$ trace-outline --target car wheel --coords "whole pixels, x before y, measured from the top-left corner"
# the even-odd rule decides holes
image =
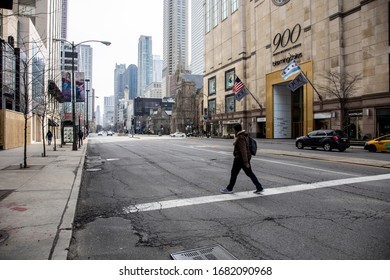
[[[296,144],[296,147],[299,149],[303,149],[304,147],[303,142],[302,141],[298,141]]]
[[[343,152],[347,149],[345,148],[339,148],[337,149],[341,152]]]
[[[371,152],[376,152],[376,146],[372,145],[371,144],[368,148],[368,151]]]
[[[323,145],[323,149],[326,151],[331,151],[332,149],[331,145],[329,144],[331,143],[326,142],[328,143],[324,143]]]

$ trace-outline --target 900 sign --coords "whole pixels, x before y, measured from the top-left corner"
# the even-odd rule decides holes
[[[275,46],[274,54],[278,49],[280,47],[285,47],[289,44],[287,43],[292,43],[292,44],[296,43],[300,36],[301,32],[301,25],[297,23],[291,31],[288,27],[283,33],[284,34],[278,33],[276,34],[273,41],[273,45]]]

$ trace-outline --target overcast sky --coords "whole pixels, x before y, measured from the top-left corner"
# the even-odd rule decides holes
[[[163,0],[111,0],[107,1],[95,0],[68,0],[68,41],[72,41],[76,44],[83,41],[90,40],[95,40],[110,41],[112,45],[108,46],[98,43],[89,43],[93,49],[93,87],[97,96],[101,97],[96,99],[97,105],[101,105],[101,112],[103,113],[104,96],[109,96],[114,94],[114,85],[113,81],[115,64],[137,65],[138,47],[138,40],[141,35],[152,36],[153,50],[153,55],[160,55],[161,59],[163,58]]]

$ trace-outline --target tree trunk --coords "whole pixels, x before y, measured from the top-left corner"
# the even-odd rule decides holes
[[[23,167],[26,168],[27,168],[27,127],[28,129],[27,123],[28,119],[26,114],[25,113],[24,124],[24,154]]]
[[[45,143],[46,145],[45,138],[44,123],[45,118],[45,114],[42,115],[41,123],[42,131],[42,135],[43,151],[43,157],[46,157],[46,150]]]

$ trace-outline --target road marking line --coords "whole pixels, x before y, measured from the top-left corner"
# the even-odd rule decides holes
[[[172,208],[196,205],[217,202],[238,200],[257,197],[274,195],[302,191],[324,188],[349,184],[385,180],[390,179],[390,174],[379,175],[342,179],[319,182],[308,184],[302,184],[275,188],[265,189],[261,195],[255,194],[251,191],[247,191],[230,194],[223,194],[191,198],[177,199],[175,200],[161,201],[139,204],[123,208],[123,212],[126,214],[158,210],[162,210]]]

